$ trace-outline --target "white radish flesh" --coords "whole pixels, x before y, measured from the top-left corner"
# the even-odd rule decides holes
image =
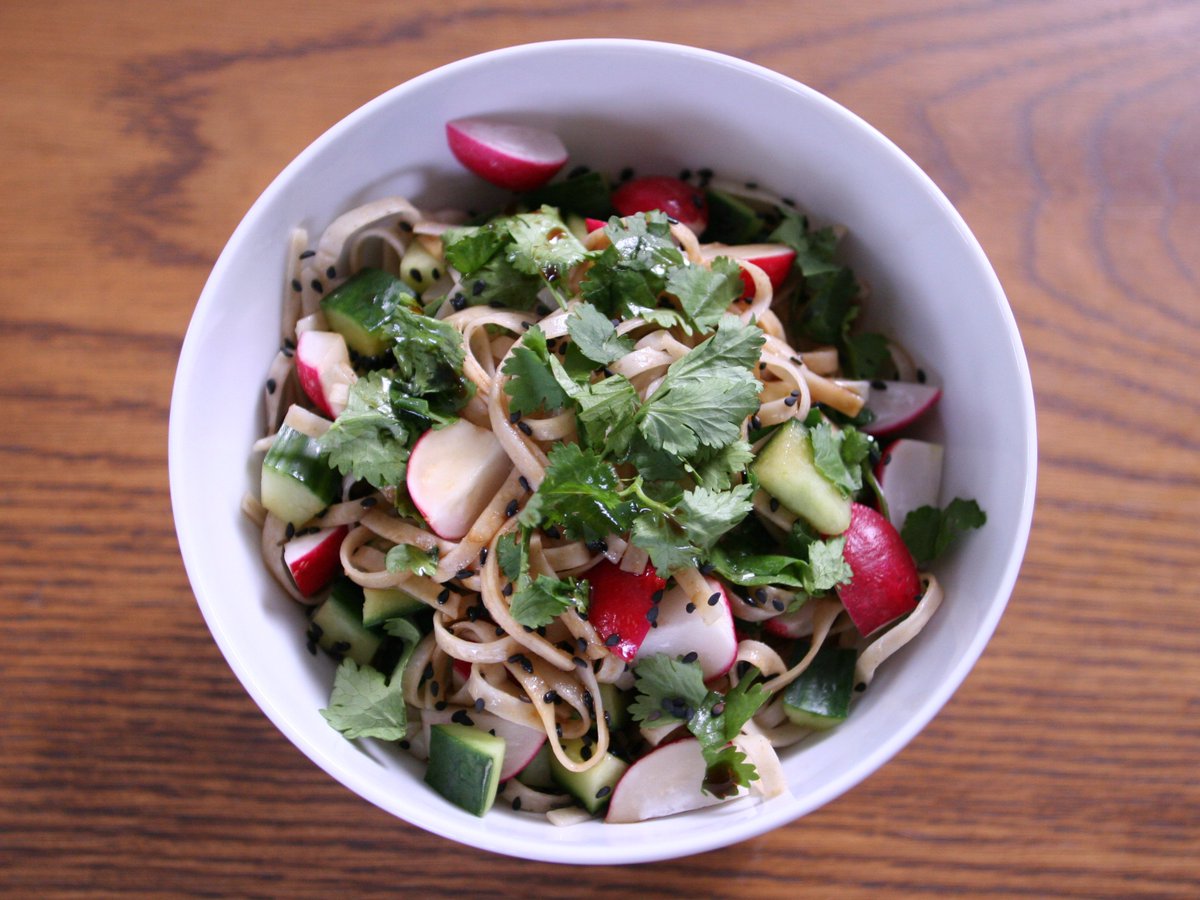
[[[910,439],[898,439],[885,448],[874,473],[887,502],[889,519],[897,529],[902,528],[907,515],[912,511],[923,506],[937,506],[940,494],[943,458],[943,447],[938,444]]]
[[[724,802],[722,798],[703,792],[702,787],[707,767],[698,740],[690,738],[662,745],[630,766],[615,788],[605,820],[609,823],[632,823],[702,808]]]
[[[688,605],[692,602],[687,593],[678,586],[666,592],[658,606],[657,618],[639,647],[637,657],[641,659],[654,654],[665,654],[672,657],[685,657],[690,653],[695,653],[705,681],[726,673],[734,663],[737,651],[737,639],[729,600],[722,585],[714,579],[706,579],[712,591],[710,596],[699,601],[705,608],[694,605],[693,612],[688,612]],[[711,604],[706,601],[716,596],[716,602]]]
[[[463,166],[495,186],[512,191],[528,191],[545,184],[568,160],[567,150],[559,138],[551,132],[536,128],[482,118],[462,118],[446,124],[447,138],[451,151]]]
[[[459,540],[465,536],[475,521],[504,482],[512,468],[511,461],[492,431],[477,426],[465,419],[460,419],[447,427],[426,432],[415,444],[408,463],[406,481],[409,495],[434,532],[448,540]]]

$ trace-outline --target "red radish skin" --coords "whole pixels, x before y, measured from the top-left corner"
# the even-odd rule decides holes
[[[651,621],[647,616],[654,604],[654,595],[665,588],[666,581],[656,574],[653,565],[648,563],[641,574],[626,572],[607,560],[603,560],[583,575],[588,580],[590,588],[588,619],[611,652],[627,662],[632,662],[651,627]]]
[[[607,223],[606,221],[589,217],[585,217],[585,226],[588,233],[590,233],[604,228]]]
[[[533,190],[547,183],[562,167],[568,159],[567,149],[556,135],[542,129],[480,118],[464,118],[446,123],[447,140],[452,153],[464,167],[495,186],[517,192]]]
[[[605,821],[609,823],[633,823],[714,805],[725,800],[703,791],[703,780],[707,768],[699,742],[693,738],[664,743],[629,767],[614,789]]]
[[[784,244],[755,244],[714,247],[705,251],[707,258],[726,257],[751,263],[761,268],[769,280],[774,290],[779,290],[792,268],[795,258],[795,251]],[[748,297],[754,296],[755,288],[753,280],[748,273],[743,270],[740,275],[744,285],[743,296]]]
[[[899,530],[910,512],[922,506],[936,506],[940,495],[943,454],[942,445],[906,438],[893,441],[883,449],[879,463],[875,465],[874,473],[888,506],[888,518]]]
[[[349,530],[346,525],[292,538],[283,548],[284,562],[298,590],[305,596],[312,596],[327,586],[341,569],[340,560],[340,547]]]
[[[844,535],[843,557],[853,572],[850,582],[835,588],[839,597],[860,634],[867,636],[913,610],[920,598],[921,586],[918,570],[913,559],[896,528],[880,513],[861,504],[852,503],[850,524]]]
[[[702,190],[679,179],[663,176],[650,176],[627,181],[614,191],[611,202],[620,216],[627,216],[642,212],[658,210],[688,227],[698,235],[707,227],[708,214],[707,203]]]
[[[334,419],[344,410],[348,396],[348,387],[358,379],[350,363],[348,348],[342,335],[334,332],[312,330],[303,332],[299,336],[295,353],[296,371],[303,390],[322,414]]]
[[[445,428],[427,431],[414,445],[407,467],[406,486],[410,497],[433,531],[443,538],[456,541],[463,538],[508,476],[512,468],[511,461],[492,432],[462,418]]]
[[[721,581],[707,577],[707,583],[716,602],[711,604],[703,601],[688,612],[689,597],[683,590],[677,587],[665,593],[658,610],[653,627],[643,639],[637,654],[638,658],[660,653],[673,657],[681,657],[694,652],[706,682],[726,673],[733,665],[737,652],[737,640],[735,622],[726,590]]]
[[[862,430],[876,437],[892,434],[913,423],[937,403],[941,395],[941,389],[932,385],[914,382],[884,381],[873,386],[866,406],[876,417]]]

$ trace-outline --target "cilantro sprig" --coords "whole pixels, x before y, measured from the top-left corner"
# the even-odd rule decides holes
[[[731,796],[758,778],[756,770],[731,743],[740,733],[743,727],[769,697],[767,693],[756,680],[758,673],[754,668],[726,694],[708,690],[705,685],[701,668],[697,662],[688,662],[663,654],[654,654],[639,662],[634,670],[637,695],[629,708],[630,715],[642,725],[653,726],[684,723],[699,742],[707,766],[703,789],[719,797]]]
[[[573,607],[583,613],[587,612],[590,588],[586,580],[552,578],[544,575],[532,577],[529,571],[529,533],[523,530],[518,532],[509,532],[501,536],[497,543],[497,562],[503,574],[513,585],[510,613],[519,624],[529,628],[537,628],[548,624],[560,615]]]

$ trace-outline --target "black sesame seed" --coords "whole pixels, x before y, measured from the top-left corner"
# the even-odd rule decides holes
[[[448,706],[448,702],[444,700],[440,700],[435,703],[435,709],[438,711],[444,711]]]
[[[586,762],[593,756],[594,752],[590,744],[585,744],[580,749],[580,754],[581,760]]]
[[[916,371],[916,378],[919,383],[925,383],[927,378],[926,372],[923,369],[919,368]]]
[[[436,598],[438,604],[445,604],[448,600],[450,596],[450,592],[449,588],[445,588],[439,592]]]
[[[406,221],[401,220],[397,223],[399,230],[406,233],[414,231],[412,224]]]
[[[558,540],[561,536],[561,532],[558,527],[552,525],[544,530],[546,535],[553,540]]]
[[[431,272],[431,278],[436,281],[441,275],[439,268],[434,267]]]
[[[421,682],[428,680],[433,677],[434,671],[432,663],[427,663],[422,672],[420,679]]]
[[[695,603],[688,602],[685,607],[685,612],[689,614],[694,613],[696,609]]]
[[[884,380],[876,379],[870,382],[871,389],[883,391],[887,389],[887,384]]]
[[[613,647],[617,645],[621,642],[620,634],[614,633],[607,637],[604,642],[606,647]]]
[[[515,499],[509,501],[505,509],[505,514],[506,518],[511,518],[516,515],[518,508],[518,501]]]
[[[518,653],[509,657],[507,662],[511,664],[517,665],[528,674],[532,674],[534,670],[532,663],[526,655]]]
[[[505,631],[501,626],[496,626],[494,630],[495,636],[500,637],[504,636]]]
[[[408,740],[401,740],[397,743],[399,747],[404,750],[408,750],[412,747]]]
[[[455,723],[470,726],[474,724],[474,722],[466,712],[465,710],[459,709],[451,716],[451,721]]]
[[[303,286],[299,279],[293,279],[291,282],[291,287],[293,291],[298,292],[302,291]]]
[[[771,512],[777,512],[780,507],[780,503],[777,498],[771,497],[769,503],[769,507]]]
[[[409,274],[412,280],[419,283],[424,280],[423,275],[419,268],[413,267],[409,269]]]
[[[549,690],[542,696],[542,702],[546,704],[550,704],[558,702],[560,698],[554,690]]]
[[[450,300],[451,307],[456,311],[461,311],[467,304],[466,297],[460,293],[456,293]]]
[[[522,413],[515,411],[510,413],[509,420],[511,424],[515,424],[519,422],[522,417]]]
[[[801,391],[797,389],[790,392],[790,396],[798,398],[801,394]]]
[[[699,571],[702,575],[707,576],[712,574],[715,570],[715,566],[710,563],[704,563],[699,567]]]
[[[277,383],[275,379],[269,378],[266,383],[266,390],[268,394],[274,394],[277,389]]]
[[[657,604],[661,602],[663,598],[665,592],[662,588],[654,592],[651,596],[652,603]]]
[[[523,489],[527,492],[531,492],[532,488],[527,478],[523,475],[518,478],[519,483]]]
[[[481,567],[485,565],[488,557],[488,552],[489,552],[487,547],[483,547],[480,551],[479,556],[479,563]]]
[[[474,708],[477,713],[485,711],[485,702],[483,698],[477,698],[474,704]]]
[[[460,569],[456,572],[454,577],[457,579],[464,579],[472,577],[475,573],[470,567],[465,567]]]
[[[311,287],[318,293],[323,293],[324,289],[322,284],[319,279],[313,279],[311,283]]]
[[[753,181],[746,181],[744,185],[746,189],[751,190],[756,190],[759,186],[757,182]]]
[[[522,804],[522,798],[518,796],[514,798],[511,802],[511,807],[513,811],[520,811]]]
[[[646,620],[650,622],[652,627],[657,627],[657,620],[660,608],[659,606],[651,606],[645,615]]]
[[[326,277],[330,279],[336,279],[337,275],[335,266],[332,265],[327,268],[326,273]]]
[[[440,692],[440,683],[436,680],[434,680],[429,683],[429,689],[430,693],[433,697],[437,697]]]
[[[786,609],[786,605],[780,598],[776,598],[772,600],[772,605],[777,611],[782,612]]]
[[[764,604],[768,601],[768,596],[764,588],[759,588],[754,593],[755,600],[760,605]]]
[[[502,595],[506,596],[511,596],[513,590],[513,586],[511,582],[505,584],[501,591]]]
[[[758,367],[760,372],[761,371],[765,371],[767,367],[767,363],[765,362],[760,362]]]
[[[749,425],[751,430],[755,431],[760,430],[762,426],[761,419],[756,415],[751,417]]]
[[[785,398],[784,402],[786,406],[791,407],[796,405],[797,401],[797,397],[788,396],[790,397]]]
[[[362,499],[360,505],[364,508],[370,508],[376,505],[378,501],[378,498],[374,496],[369,496]]]
[[[475,296],[480,296],[486,288],[486,283],[482,280],[476,280],[472,286],[472,294]]]
[[[479,605],[473,605],[467,609],[467,617],[470,622],[474,622],[477,621],[481,614],[485,611],[483,607]]]
[[[601,539],[587,542],[586,546],[589,551],[595,553],[602,553],[607,551],[608,546],[605,540]]]
[[[295,527],[293,523],[289,522],[286,526],[285,531],[285,538],[290,539],[294,537],[296,532]]]
[[[578,656],[573,656],[572,660],[575,665],[582,668],[586,668],[588,664],[586,661]]]
[[[855,685],[854,690],[860,693],[866,690],[866,683],[859,683]]]
[[[582,693],[582,698],[585,708],[589,710],[594,710],[594,700],[590,691],[585,689]]]
[[[585,654],[588,648],[588,641],[582,637],[576,639],[575,648],[579,654]]]
[[[597,799],[603,799],[610,794],[612,789],[610,785],[604,785],[596,792],[595,797]]]
[[[527,436],[532,436],[532,429],[530,425],[525,421],[521,421],[517,423],[518,429]]]
[[[621,181],[627,181],[632,179],[634,175],[634,170],[630,167],[625,167],[620,170],[618,178]]]
[[[721,595],[720,592],[714,592],[708,599],[707,603],[711,606],[715,606],[720,600]]]
[[[290,358],[294,356],[295,351],[293,347],[284,346],[281,350],[284,356]]]
[[[698,661],[698,652],[695,651],[691,651],[681,657],[681,662],[686,663],[692,663]]]
[[[315,256],[315,250],[308,249],[304,251],[299,254],[299,260],[307,259]]]

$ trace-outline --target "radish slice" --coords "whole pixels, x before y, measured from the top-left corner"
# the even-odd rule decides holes
[[[778,290],[790,272],[796,255],[793,249],[781,244],[760,243],[756,244],[725,246],[706,246],[703,253],[706,258],[726,257],[751,263],[761,268],[771,282],[773,289]],[[753,281],[744,270],[741,275],[744,286],[744,296],[750,296],[755,292]]]
[[[460,419],[447,427],[426,432],[414,445],[407,467],[406,486],[410,497],[434,532],[444,539],[461,540],[506,479],[512,467],[511,461],[498,440],[491,431],[477,426],[465,419]]]
[[[463,166],[495,186],[512,191],[528,191],[544,185],[564,165],[568,157],[567,149],[555,134],[541,129],[479,118],[464,118],[447,123],[446,132],[450,150]]]
[[[764,627],[767,632],[776,636],[794,639],[812,634],[814,625],[812,603],[808,602],[796,611],[779,615],[764,621]]]
[[[687,593],[678,587],[667,592],[659,603],[655,626],[651,628],[642,642],[637,655],[642,658],[659,653],[674,657],[695,653],[706,681],[724,674],[732,667],[737,655],[737,638],[729,600],[722,583],[709,577],[708,583],[717,602],[694,607],[691,613],[687,608],[691,602]]]
[[[838,596],[861,635],[867,636],[915,608],[922,592],[918,571],[910,553],[895,527],[875,510],[854,502],[851,506],[851,523],[844,535],[843,557],[853,572],[850,582],[836,587]]]
[[[627,662],[633,661],[651,628],[650,612],[654,605],[654,596],[665,588],[666,582],[657,575],[652,564],[647,563],[642,573],[627,572],[608,560],[602,560],[585,573],[590,589],[588,619],[611,652]]]
[[[876,436],[889,434],[909,425],[929,409],[940,399],[941,389],[935,386],[916,382],[880,381],[874,382],[866,406],[875,416],[869,425],[863,427],[863,431]]]
[[[875,468],[875,475],[887,503],[890,522],[899,530],[910,512],[923,506],[936,506],[940,495],[943,452],[942,445],[911,439],[898,439],[884,449],[880,461]]]
[[[585,224],[587,232],[590,233],[605,227],[607,223],[605,220],[598,219],[590,217],[585,217]]]
[[[652,176],[627,181],[615,190],[611,199],[614,209],[622,216],[629,216],[637,213],[658,210],[682,223],[699,235],[707,227],[708,215],[707,203],[703,190],[678,179],[664,176]]]
[[[430,726],[455,722],[467,724],[486,732],[491,732],[505,741],[505,753],[499,777],[501,783],[521,772],[537,755],[547,738],[543,731],[503,719],[490,713],[471,710],[422,710],[422,730],[427,737]]]
[[[723,803],[724,799],[702,792],[706,766],[699,743],[694,737],[662,745],[630,766],[615,788],[605,819],[607,823],[632,823]]]
[[[349,387],[358,379],[350,363],[347,345],[342,335],[336,332],[307,330],[299,334],[295,356],[297,373],[302,387],[320,411],[332,418],[336,418],[345,408],[349,393]]]
[[[348,527],[343,525],[295,537],[283,546],[283,560],[298,590],[305,596],[312,596],[329,584],[337,573],[341,570],[339,554],[342,541],[348,533]]]

